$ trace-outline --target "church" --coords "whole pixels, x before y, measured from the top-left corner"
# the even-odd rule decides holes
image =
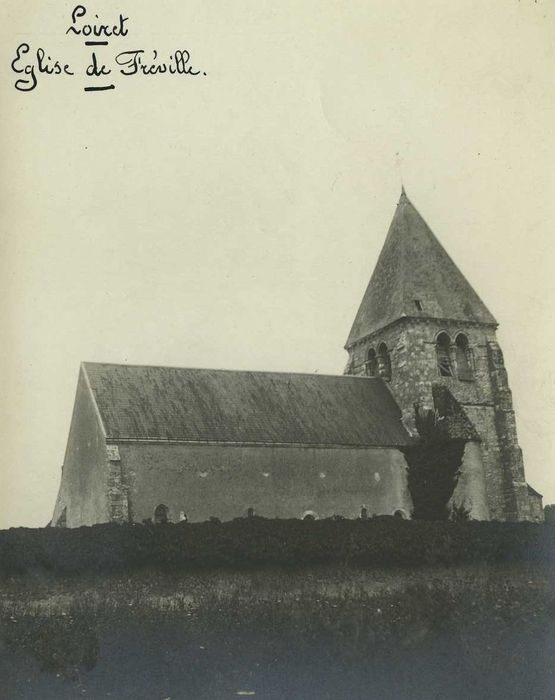
[[[81,364],[59,491],[51,525],[73,527],[108,522],[121,523],[203,521],[215,516],[222,521],[254,514],[270,518],[355,518],[388,515],[410,518],[414,510],[408,479],[407,451],[418,441],[418,415],[432,415],[463,445],[458,480],[449,504],[463,509],[472,519],[509,521],[543,520],[542,497],[527,484],[503,354],[496,338],[496,320],[456,266],[403,190],[383,247],[346,342],[348,361],[343,375],[259,372],[87,363]]]

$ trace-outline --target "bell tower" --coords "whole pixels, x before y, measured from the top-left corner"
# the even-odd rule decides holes
[[[416,435],[415,410],[441,411],[437,397],[443,392],[451,395],[477,436],[476,449],[480,459],[489,518],[503,520],[521,520],[530,518],[530,507],[521,451],[518,443],[513,405],[502,353],[496,338],[497,322],[442,246],[411,202],[403,189],[382,250],[356,316],[345,347],[350,356],[344,374],[381,377],[389,386],[401,410],[404,424]]]

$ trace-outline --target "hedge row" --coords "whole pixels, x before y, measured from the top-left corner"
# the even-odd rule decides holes
[[[312,521],[266,519],[256,517],[225,522],[186,523],[161,525],[120,525],[108,524],[72,529],[45,528],[41,529],[16,528],[0,531],[0,574],[11,575],[30,573],[70,574],[84,572],[132,571],[145,566],[170,570],[187,570],[210,567],[236,568],[268,566],[301,566],[307,564],[338,564],[360,566],[410,566],[475,562],[544,562],[555,565],[555,525],[531,523],[405,521],[390,517],[379,517],[368,520]]]

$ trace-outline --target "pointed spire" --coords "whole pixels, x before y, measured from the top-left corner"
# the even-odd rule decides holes
[[[408,198],[403,185],[400,198],[382,250],[354,322],[347,343],[347,347],[358,339],[370,334],[403,317],[446,319],[496,325],[494,318],[452,260]]]
[[[405,184],[402,184],[401,188],[401,192],[397,205],[398,208],[401,205],[411,204],[406,192],[404,185]]]

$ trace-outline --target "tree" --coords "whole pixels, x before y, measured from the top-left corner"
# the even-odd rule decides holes
[[[413,501],[413,518],[427,520],[448,520],[451,514],[448,505],[458,481],[466,439],[450,437],[444,420],[438,416],[437,412],[429,410],[421,410],[415,405],[415,415],[419,438],[417,442],[404,450],[408,468],[408,485]]]

